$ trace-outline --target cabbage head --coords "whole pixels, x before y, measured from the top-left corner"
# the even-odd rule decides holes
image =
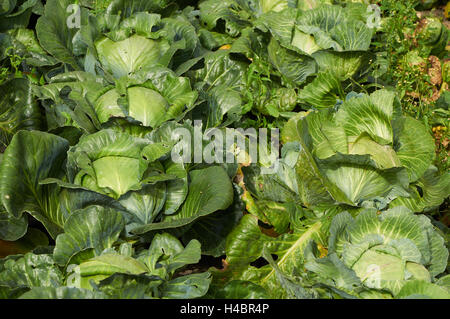
[[[424,295],[429,297],[448,298],[450,295],[447,287],[435,284],[438,275],[445,271],[449,254],[441,234],[425,215],[416,215],[405,207],[398,207],[381,212],[373,209],[366,209],[354,218],[347,211],[336,215],[331,223],[327,257],[311,259],[304,267],[317,274],[330,284],[344,291],[350,287],[359,292],[359,297],[385,296],[402,297]],[[340,273],[345,280],[338,280],[339,276],[333,277],[332,272]],[[425,285],[429,288],[427,294],[422,290]]]

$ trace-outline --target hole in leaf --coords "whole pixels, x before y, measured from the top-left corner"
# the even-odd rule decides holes
[[[260,268],[269,264],[268,262],[265,258],[261,257],[250,263],[251,266],[258,268]],[[278,256],[274,254],[271,254],[272,257],[275,262],[278,258]]]
[[[258,221],[258,225],[263,228],[269,229],[273,227],[272,226],[263,222],[259,220]]]
[[[423,190],[420,186],[416,185],[416,188],[421,198],[422,196],[423,198],[424,193],[423,195]]]

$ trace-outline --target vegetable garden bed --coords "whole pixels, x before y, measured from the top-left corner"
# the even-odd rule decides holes
[[[0,0],[0,298],[181,298],[300,298],[450,298],[448,259],[450,174],[449,169],[449,5],[445,1],[345,0],[217,0],[191,1],[157,0]]]

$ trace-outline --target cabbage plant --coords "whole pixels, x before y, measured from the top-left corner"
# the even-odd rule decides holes
[[[176,76],[172,70],[162,67],[153,67],[116,81],[115,85],[103,86],[104,82],[101,78],[93,76],[87,73],[74,73],[54,77],[50,83],[42,87],[36,87],[37,93],[53,116],[52,124],[53,128],[69,126],[73,126],[85,131],[92,132],[100,129],[103,123],[107,123],[110,119],[119,118],[125,119],[130,123],[149,128],[156,128],[168,120],[181,118],[196,105],[197,93],[191,89],[188,79]]]
[[[367,209],[360,212],[354,219],[347,211],[336,215],[331,223],[327,258],[313,258],[315,252],[311,252],[310,259],[306,262],[305,267],[316,274],[325,283],[342,290],[352,293],[358,292],[362,298],[380,298],[392,296],[399,298],[415,297],[434,298],[449,298],[449,290],[444,286],[440,285],[437,277],[447,268],[448,251],[441,233],[434,228],[430,220],[426,216],[413,214],[409,209],[400,206],[395,208],[380,212],[375,209]]]
[[[124,221],[119,213],[95,205],[73,214],[67,222],[66,232],[57,238],[54,254],[44,252],[28,253],[21,256],[11,256],[0,261],[0,296],[5,297],[19,296],[25,299],[88,298],[102,299],[117,298],[194,298],[202,296],[207,292],[211,279],[209,272],[174,277],[174,273],[185,265],[195,263],[200,259],[200,242],[193,240],[184,247],[175,237],[167,233],[159,234],[154,237],[149,248],[135,251],[129,243],[117,244],[118,237],[124,226]],[[95,245],[88,240],[95,237]],[[86,224],[87,218],[91,223]]]
[[[301,114],[291,119],[284,128],[283,138],[284,142],[298,142],[301,148],[295,169],[298,177],[298,193],[303,203],[309,206],[327,203],[332,204],[343,204],[355,206],[375,206],[383,208],[390,203],[393,207],[402,204],[414,209],[424,210],[440,204],[448,195],[449,174],[445,174],[436,179],[440,186],[427,188],[423,183],[424,179],[433,178],[434,172],[432,164],[435,155],[433,141],[423,124],[412,118],[401,115],[393,92],[380,90],[369,95],[350,97],[335,111],[311,112],[305,116]],[[414,185],[422,185],[424,196],[417,196],[417,190]]]
[[[233,201],[233,189],[227,172],[221,166],[210,166],[188,171],[184,165],[172,162],[166,155],[171,151],[171,143],[152,141],[152,137],[146,138],[139,138],[118,130],[106,129],[94,134],[83,136],[78,144],[69,148],[69,142],[63,138],[48,133],[23,131],[14,137],[3,157],[2,167],[5,178],[1,188],[5,200],[4,205],[7,212],[16,219],[23,218],[24,213],[29,213],[42,222],[53,238],[63,231],[67,219],[77,210],[100,204],[123,213],[127,222],[127,231],[138,234],[142,234],[155,230],[185,226],[202,217],[227,208]],[[15,158],[24,143],[30,145],[29,154],[35,158],[34,163],[28,162],[18,163]],[[22,170],[34,181],[31,185],[22,176]],[[200,191],[206,183],[210,186],[206,192]]]

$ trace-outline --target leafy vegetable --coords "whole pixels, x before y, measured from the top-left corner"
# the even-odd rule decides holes
[[[227,0],[178,1],[168,0],[5,0],[0,0],[0,299],[176,299],[217,298],[260,299],[281,298],[298,299],[449,298],[448,249],[450,177],[448,169],[449,126],[448,23],[435,1]]]

